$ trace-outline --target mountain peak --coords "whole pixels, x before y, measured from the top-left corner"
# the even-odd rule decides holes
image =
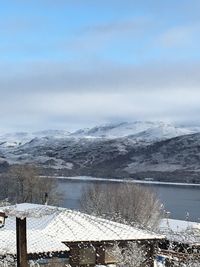
[[[137,138],[142,138],[146,139],[148,137],[149,140],[158,139],[165,139],[174,137],[187,134],[198,132],[198,130],[191,129],[184,127],[179,127],[172,124],[159,121],[153,122],[155,121],[136,121],[132,122],[122,122],[100,125],[89,129],[81,130],[77,131],[71,135],[75,137],[96,138],[111,138],[132,137],[137,136]]]

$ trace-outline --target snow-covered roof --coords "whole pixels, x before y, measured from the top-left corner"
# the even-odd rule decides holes
[[[182,243],[193,245],[199,245],[200,243],[200,223],[187,221],[182,220],[168,219],[162,219],[159,228],[160,228],[160,232],[165,235],[168,240],[175,241]]]
[[[200,231],[200,223],[188,221],[172,219],[168,219],[164,218],[166,219],[162,219],[160,225],[160,229],[164,229],[168,228],[173,231],[176,231],[181,232],[179,231],[184,231],[190,228],[191,229],[199,229]]]
[[[23,219],[24,218],[40,218],[46,215],[55,214],[55,213],[59,213],[65,209],[59,207],[53,206],[43,205],[28,203],[22,203],[20,204],[15,204],[17,205],[3,207],[3,211],[5,212],[7,216],[11,217],[15,217]]]
[[[4,207],[2,208],[8,216],[4,227],[0,229],[0,254],[16,254],[16,243],[15,218],[17,217],[22,218],[27,217],[27,245],[28,253],[39,253],[63,251],[69,250],[69,248],[61,242],[94,241],[129,240],[144,240],[161,239],[163,236],[155,234],[129,226],[122,224],[88,215],[77,211],[61,208],[51,206],[39,205],[23,203],[8,207]]]

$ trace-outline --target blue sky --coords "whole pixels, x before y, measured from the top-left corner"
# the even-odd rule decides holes
[[[19,0],[13,1],[9,0],[1,2],[0,17],[0,101],[1,131],[8,131],[35,130],[52,128],[65,129],[73,129],[90,126],[97,124],[125,120],[163,120],[169,122],[199,125],[200,97],[199,85],[200,57],[199,43],[200,35],[200,0],[175,0],[171,1],[141,0],[134,1],[122,0],[56,0]]]

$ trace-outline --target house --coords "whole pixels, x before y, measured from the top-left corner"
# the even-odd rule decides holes
[[[82,213],[77,211],[52,206],[23,203],[12,206],[0,208],[8,217],[3,228],[0,229],[0,257],[2,260],[6,257],[11,257],[14,261],[16,257],[16,226],[15,222],[16,218],[26,218],[27,224],[27,247],[28,257],[30,261],[38,261],[41,263],[49,263],[56,260],[63,266],[68,263],[72,266],[93,266],[97,264],[102,264],[115,263],[116,260],[108,254],[116,243],[122,248],[126,246],[127,242],[136,242],[146,246],[148,253],[149,266],[153,266],[154,249],[158,241],[162,240],[164,236],[156,234],[129,226]]]

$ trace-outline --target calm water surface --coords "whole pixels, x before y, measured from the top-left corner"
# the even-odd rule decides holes
[[[189,212],[189,219],[195,221],[200,221],[200,187],[190,186],[185,186],[163,185],[157,185],[145,184],[141,186],[151,187],[157,194],[159,198],[164,205],[166,210],[171,211],[171,218],[184,220],[186,217],[186,213]],[[96,183],[96,181],[86,181],[78,180],[76,181],[61,179],[60,178],[58,182],[59,186],[59,191],[63,193],[64,199],[63,206],[67,208],[76,209],[80,209],[80,198],[83,190]],[[116,182],[102,181],[97,182],[103,184],[114,183]]]

